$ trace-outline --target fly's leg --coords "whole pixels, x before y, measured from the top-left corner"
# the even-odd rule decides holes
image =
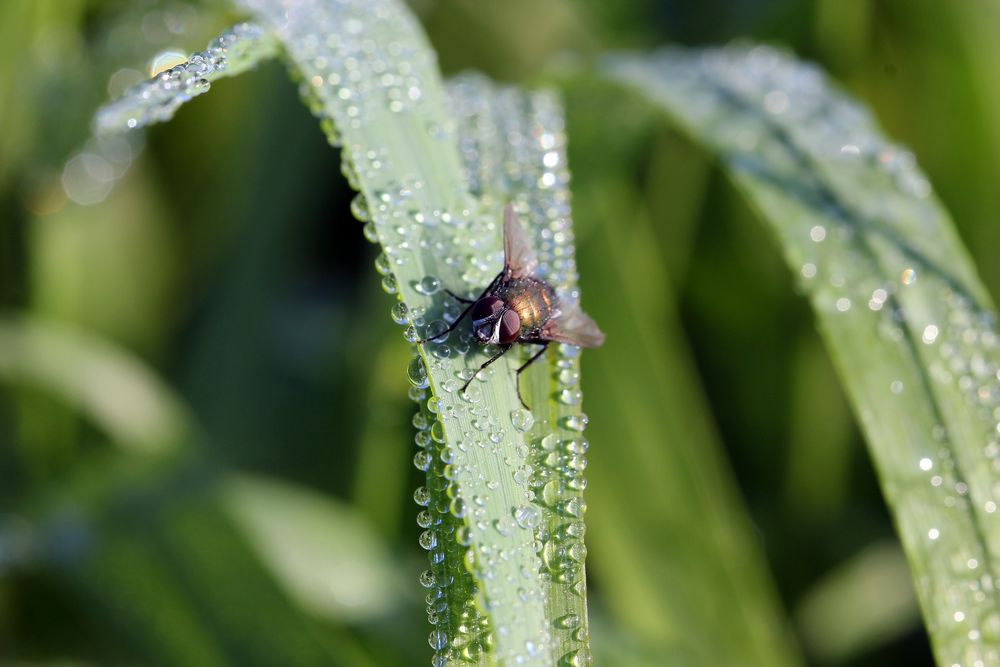
[[[482,371],[495,361],[504,355],[505,353],[511,349],[512,345],[513,344],[501,345],[498,352],[480,366],[464,384],[461,389],[462,392],[466,392],[465,391],[473,379]]]
[[[449,290],[445,289],[444,291],[450,296],[454,299],[462,303],[471,304],[475,303],[475,301],[460,296]]]
[[[540,357],[544,354],[550,342],[540,342],[541,348],[519,368],[516,373],[516,381],[518,397],[522,405],[526,409],[530,409],[521,396],[520,381],[521,373]]]
[[[461,302],[469,304],[456,320],[447,328],[443,331],[433,336],[423,339],[417,341],[417,343],[422,344],[442,337],[454,330],[467,315],[478,300],[484,297],[496,286],[503,274],[501,271],[486,288],[480,296],[474,301],[465,300],[458,297]],[[451,294],[450,290],[448,293]]]

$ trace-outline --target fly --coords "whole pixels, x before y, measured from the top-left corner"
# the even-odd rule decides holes
[[[528,407],[521,396],[519,383],[521,373],[540,357],[551,342],[561,342],[592,349],[603,344],[605,337],[595,322],[576,305],[561,304],[554,289],[536,274],[538,262],[512,204],[508,204],[504,211],[504,267],[476,300],[465,299],[446,289],[450,296],[468,305],[458,318],[441,333],[418,342],[423,343],[441,338],[455,329],[467,316],[471,317],[473,335],[481,345],[498,345],[498,351],[478,368],[462,387],[463,393],[476,375],[505,354],[516,344],[533,344],[541,346],[517,371],[517,392],[522,405]]]

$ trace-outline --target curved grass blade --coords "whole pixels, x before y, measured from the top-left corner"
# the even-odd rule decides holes
[[[253,475],[229,475],[220,480],[221,505],[263,562],[302,609],[332,621],[358,624],[397,610],[401,600],[406,599],[402,573],[371,524],[356,509],[295,484]]]
[[[1000,664],[1000,603],[994,584],[1000,537],[997,495],[1000,491],[1000,362],[993,307],[951,225],[910,153],[885,140],[866,111],[833,88],[819,70],[766,47],[735,47],[698,52],[668,49],[647,57],[621,56],[605,61],[604,73],[653,100],[698,141],[715,151],[737,186],[778,236],[788,261],[815,310],[819,324],[863,428],[908,558],[938,664]]]
[[[698,217],[697,206],[684,200],[703,198],[704,188],[694,188],[690,173],[707,161],[689,144],[679,151],[680,138],[673,135],[666,151],[656,124],[659,111],[588,75],[568,82],[566,96],[567,119],[574,170],[574,196],[580,272],[601,289],[587,292],[588,309],[606,328],[609,343],[586,361],[588,375],[601,380],[587,387],[588,411],[594,418],[588,430],[596,443],[614,442],[614,447],[595,446],[588,455],[588,569],[609,618],[594,627],[596,655],[628,637],[646,654],[659,657],[650,664],[794,666],[804,662],[782,608],[759,540],[722,448],[682,330],[671,273],[688,230]],[[647,163],[651,145],[666,153],[656,159],[662,163],[681,155],[698,161],[675,161],[670,173],[648,172],[655,194],[640,192],[635,165]],[[657,202],[673,201],[668,230]],[[655,176],[674,176],[670,184],[655,185]],[[614,139],[608,138],[607,118],[614,118]],[[725,641],[719,641],[719,628],[726,628]]]
[[[360,191],[353,210],[366,224],[366,237],[380,243],[383,251],[376,262],[386,291],[400,296],[393,313],[411,343],[441,331],[460,313],[460,305],[444,295],[444,289],[473,297],[499,272],[502,258],[498,221],[504,200],[470,188],[460,159],[444,92],[432,53],[410,13],[398,2],[303,2],[292,8],[272,0],[247,0],[244,4],[279,36],[302,82],[302,90],[312,110],[321,117],[331,143],[343,145],[344,168],[352,185]],[[431,567],[420,580],[428,589],[428,615],[435,627],[429,638],[437,664],[452,662],[547,664],[558,659],[587,660],[585,617],[550,619],[551,580],[535,541],[549,529],[536,499],[529,431],[535,418],[521,409],[513,378],[519,360],[510,355],[492,366],[464,394],[458,388],[487,357],[464,332],[419,348],[409,370],[414,399],[419,402],[416,466],[428,473],[428,483],[414,494],[424,508],[417,520],[426,529],[419,541],[430,553]],[[521,193],[527,225],[548,242],[538,249],[550,253],[553,276],[566,276],[566,296],[573,296],[572,249],[564,200],[558,209]],[[561,119],[552,116],[553,127],[537,124],[525,128],[521,148],[534,160],[561,135]],[[563,171],[544,164],[533,187],[565,194]],[[583,566],[566,567],[566,582],[576,588],[574,607],[582,606]],[[582,542],[541,540],[563,548],[579,545],[573,553],[582,560]],[[583,430],[578,413],[571,426]],[[573,630],[577,639],[562,641]],[[537,398],[547,405],[547,391]],[[582,514],[581,503],[570,506]]]
[[[561,111],[548,96],[525,96],[512,90],[495,93],[500,108],[508,102],[524,108],[508,120],[507,133],[490,136],[467,122],[479,116],[471,106],[459,120],[465,133],[456,137],[432,54],[410,14],[398,2],[309,2],[291,8],[272,0],[243,1],[283,44],[310,108],[319,116],[332,144],[344,146],[344,172],[360,192],[352,209],[365,223],[365,235],[384,249],[376,262],[386,291],[401,298],[392,313],[410,343],[442,330],[460,311],[444,295],[444,288],[472,297],[500,270],[499,212],[508,200],[517,199],[551,281],[566,299],[578,299],[570,223]],[[525,396],[546,409],[539,419],[521,408],[512,377],[520,361],[513,354],[497,363],[464,394],[456,391],[486,357],[465,335],[453,334],[450,340],[421,347],[410,365],[411,396],[419,402],[416,466],[428,473],[428,484],[414,494],[424,509],[417,520],[426,529],[420,544],[430,551],[431,567],[420,580],[428,589],[428,615],[436,627],[428,640],[437,653],[436,661],[514,661],[520,664],[588,661],[582,516],[586,441],[580,436],[586,421],[579,409],[577,350],[563,346],[525,378]],[[103,124],[116,131],[137,126],[134,110],[104,114],[125,121]],[[174,108],[191,96],[181,86],[163,106]],[[463,87],[453,87],[453,103],[461,103]],[[467,164],[461,164],[455,141],[460,143]],[[271,46],[250,53],[269,55]],[[151,122],[170,115],[151,113]]]
[[[146,452],[165,452],[192,437],[190,413],[148,368],[130,354],[101,339],[70,327],[8,315],[0,316],[0,382],[38,387],[62,399],[107,432],[113,441],[123,447]]]
[[[158,74],[154,77],[129,89],[121,98],[101,108],[95,117],[94,128],[98,135],[114,134],[170,120],[181,105],[208,91],[212,81],[225,77],[237,75],[277,55],[277,43],[273,36],[258,26],[246,22],[228,29],[211,42],[204,51],[195,53],[185,62]]]
[[[96,620],[98,642],[124,648],[144,664],[192,664],[207,665],[262,664],[288,665],[373,664],[373,660],[349,633],[330,623],[324,632],[291,600],[281,585],[249,545],[225,506],[216,470],[201,457],[171,454],[167,457],[129,456],[97,457],[45,492],[30,515],[37,530],[34,548],[40,564],[81,596]],[[235,605],[232,591],[239,591],[239,603]]]

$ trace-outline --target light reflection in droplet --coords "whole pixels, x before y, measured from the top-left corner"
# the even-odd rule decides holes
[[[171,68],[184,63],[187,59],[187,54],[178,50],[167,50],[158,54],[151,59],[148,69],[148,73],[149,77],[153,77]]]

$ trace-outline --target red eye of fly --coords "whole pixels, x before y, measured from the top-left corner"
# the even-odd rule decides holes
[[[508,310],[503,315],[500,322],[499,335],[499,342],[503,344],[507,344],[515,342],[519,335],[521,326],[519,317],[516,312],[512,310]]]
[[[473,321],[478,321],[490,318],[498,314],[503,309],[503,300],[495,296],[486,296],[478,301],[472,308],[471,315]]]

